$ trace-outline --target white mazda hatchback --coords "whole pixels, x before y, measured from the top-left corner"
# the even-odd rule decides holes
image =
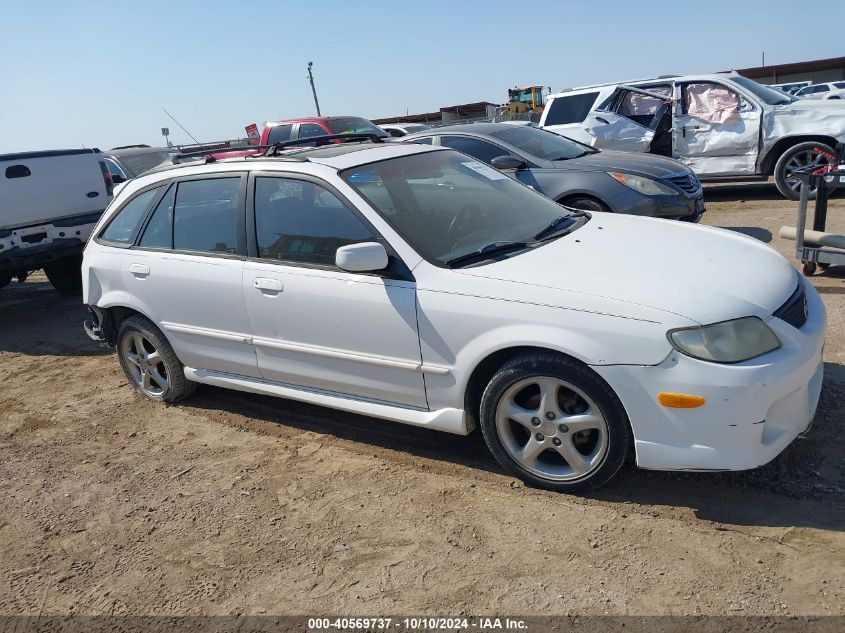
[[[820,394],[826,316],[818,294],[778,253],[753,239],[722,230],[662,220],[601,213],[570,212],[497,171],[455,151],[422,145],[357,142],[179,166],[140,177],[125,186],[101,219],[83,255],[84,300],[94,317],[85,326],[91,337],[116,346],[120,365],[134,388],[149,398],[171,403],[191,394],[199,383],[298,400],[465,436],[478,424],[493,455],[503,467],[532,485],[577,492],[609,481],[632,450],[641,468],[676,470],[740,470],[768,463],[811,424]]]

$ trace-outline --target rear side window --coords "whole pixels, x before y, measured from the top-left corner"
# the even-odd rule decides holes
[[[599,92],[589,92],[576,95],[557,97],[551,101],[544,125],[553,125],[579,123],[583,122],[598,97]]]
[[[174,209],[173,232],[173,246],[177,250],[218,253],[237,253],[237,215],[240,181],[240,177],[235,178],[219,178],[203,180],[185,181],[178,184]]]
[[[145,217],[150,206],[162,187],[148,190],[134,197],[120,209],[101,235],[102,239],[112,242],[123,244],[128,244],[132,243],[140,224]]]
[[[312,123],[301,123],[299,129],[298,138],[308,138],[318,136],[323,136],[328,134],[323,128],[316,124]]]
[[[310,264],[334,266],[336,250],[344,245],[375,240],[372,231],[332,193],[318,184],[286,178],[258,177],[255,183],[255,220],[259,258]]]
[[[273,144],[290,140],[291,138],[292,124],[287,124],[285,125],[279,125],[271,128],[268,135],[267,144]]]

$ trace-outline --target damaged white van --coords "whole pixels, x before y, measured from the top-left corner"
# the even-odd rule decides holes
[[[845,142],[845,103],[839,101],[801,100],[734,73],[687,76],[673,76],[565,90],[549,97],[540,121],[540,127],[600,148],[645,152],[673,157],[687,164],[702,179],[766,178],[773,175],[780,192],[789,199],[797,199],[800,183],[793,170],[813,164],[822,165],[834,160],[836,143]]]

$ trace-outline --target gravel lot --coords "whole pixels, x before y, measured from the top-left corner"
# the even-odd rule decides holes
[[[810,437],[795,442],[777,461],[753,472],[729,474],[650,473],[629,467],[590,499],[531,490],[498,470],[478,433],[464,439],[306,405],[205,387],[186,403],[169,407],[148,403],[129,389],[113,355],[87,339],[80,325],[86,313],[77,299],[61,299],[40,275],[0,290],[0,614],[481,614],[845,614],[845,266],[813,278],[827,306],[830,324],[822,402]],[[749,233],[791,258],[792,243],[777,238],[780,225],[794,223],[796,204],[782,200],[771,184],[709,187],[706,223]],[[845,232],[845,198],[831,201],[829,227]]]

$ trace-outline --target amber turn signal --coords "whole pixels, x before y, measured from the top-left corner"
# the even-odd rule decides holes
[[[674,408],[695,408],[701,406],[705,403],[705,399],[701,396],[686,394],[681,394],[669,392],[660,392],[658,395],[658,401],[664,406]]]

